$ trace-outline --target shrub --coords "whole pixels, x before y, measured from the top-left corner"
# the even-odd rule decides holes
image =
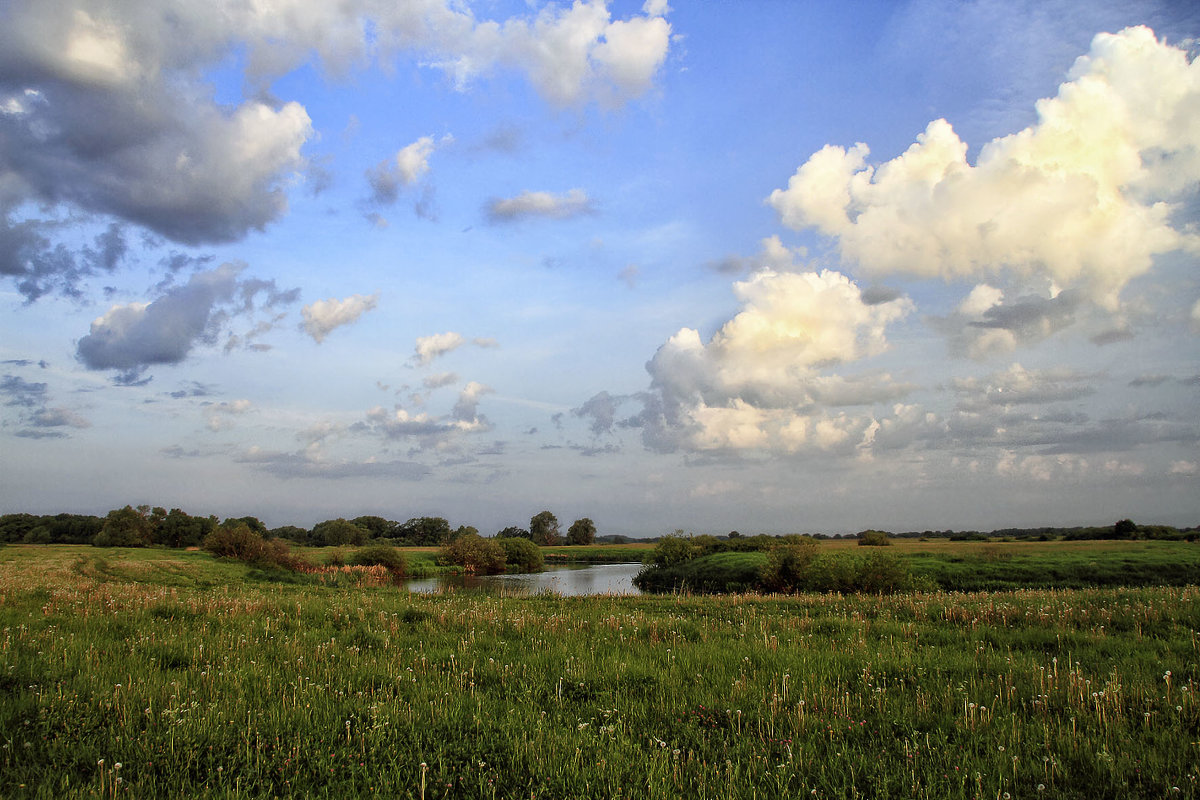
[[[239,522],[228,526],[222,525],[206,536],[202,545],[203,549],[217,556],[230,558],[261,567],[276,567],[294,571],[301,566],[300,560],[293,556],[285,542],[278,540],[266,540],[244,523]]]
[[[497,541],[483,538],[477,534],[468,534],[457,538],[439,550],[439,561],[460,566],[467,574],[492,574],[504,572],[506,563],[505,550]]]
[[[378,545],[364,548],[355,553],[349,562],[354,565],[365,566],[383,566],[395,577],[403,576],[407,568],[407,562],[405,556],[397,548],[387,545]]]
[[[807,578],[807,574],[817,556],[817,546],[815,540],[808,540],[802,543],[783,545],[769,551],[767,563],[763,566],[759,577],[763,587],[766,591],[789,593],[802,588]]]
[[[540,549],[530,539],[515,538],[504,538],[496,540],[504,552],[508,570],[519,572],[540,572],[544,565],[544,558]]]
[[[673,566],[687,561],[698,556],[701,552],[689,539],[676,535],[670,535],[659,540],[650,558],[650,564],[655,567],[662,568]]]
[[[857,537],[859,546],[889,546],[892,544],[889,536],[885,531],[871,530],[866,530],[859,533]]]

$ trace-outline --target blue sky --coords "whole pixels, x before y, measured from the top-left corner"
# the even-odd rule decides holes
[[[549,508],[565,521],[589,515],[602,533],[838,532],[1110,523],[1120,518],[1194,526],[1200,511],[1200,64],[1200,13],[1184,2],[663,3],[346,2],[160,3],[145,11],[110,2],[26,3],[0,10],[0,511],[101,513],[131,502],[304,526],[335,516],[443,516],[489,533]]]

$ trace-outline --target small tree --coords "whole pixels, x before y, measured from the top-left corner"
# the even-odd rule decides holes
[[[559,545],[561,539],[559,523],[555,515],[547,510],[534,515],[531,519],[529,528],[533,542],[538,545],[545,546]]]
[[[348,545],[359,546],[365,543],[368,535],[366,530],[343,518],[320,522],[313,527],[311,535],[314,544],[318,546],[335,546]]]
[[[405,575],[407,566],[405,554],[393,546],[383,545],[373,545],[362,549],[356,552],[351,559],[352,564],[364,566],[373,566],[377,565],[385,567],[393,577],[401,577]]]
[[[566,544],[571,545],[590,545],[594,543],[596,535],[596,526],[590,518],[581,518],[572,523],[568,530],[566,540]]]
[[[678,535],[670,535],[662,538],[656,545],[649,562],[655,567],[668,567],[685,562],[699,555],[699,551],[690,540]]]

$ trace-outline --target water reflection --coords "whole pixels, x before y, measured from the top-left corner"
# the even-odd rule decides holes
[[[412,592],[429,593],[463,589],[510,596],[521,596],[549,592],[563,596],[612,595],[636,595],[641,593],[631,581],[641,568],[641,564],[566,565],[549,567],[543,573],[484,576],[448,576],[426,579],[416,579],[408,581],[407,588]]]

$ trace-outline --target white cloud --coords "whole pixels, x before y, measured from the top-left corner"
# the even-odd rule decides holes
[[[302,314],[304,319],[303,328],[317,343],[321,343],[334,329],[355,322],[365,313],[375,308],[379,297],[378,293],[369,296],[356,294],[341,300],[334,298],[318,301],[303,307]]]
[[[423,337],[419,337],[416,341],[413,362],[419,366],[427,365],[436,359],[462,346],[466,341],[462,335],[456,332],[446,332]]]
[[[512,198],[490,200],[486,208],[486,214],[491,222],[507,222],[534,217],[542,217],[554,219],[564,219],[591,213],[593,209],[591,201],[582,189],[575,188],[561,195],[540,191],[526,191]]]
[[[372,200],[377,203],[386,204],[395,202],[401,188],[411,186],[427,175],[430,169],[429,160],[436,149],[453,141],[453,136],[446,135],[438,143],[430,136],[423,137],[399,150],[393,157],[386,159],[367,171],[367,178],[372,190]]]
[[[952,387],[960,397],[960,408],[973,411],[984,409],[990,406],[1007,406],[1071,401],[1093,394],[1095,390],[1092,384],[1097,376],[1063,368],[1038,370],[1028,370],[1015,362],[1006,371],[994,373],[984,378],[957,378],[952,381]]]
[[[233,418],[248,413],[253,407],[251,402],[246,399],[241,399],[231,402],[223,402],[204,406],[203,412],[206,428],[214,433],[232,428],[235,424]]]
[[[1193,461],[1178,460],[1173,462],[1169,469],[1169,474],[1183,476],[1194,476],[1200,473],[1200,465]]]
[[[935,120],[905,153],[877,167],[867,165],[868,147],[861,142],[848,150],[830,145],[813,155],[792,177],[786,190],[775,190],[769,199],[789,228],[814,228],[836,238],[842,257],[875,274],[902,273],[950,280],[1000,275],[1048,277],[1063,287],[1073,287],[1105,307],[1115,308],[1120,290],[1133,278],[1149,270],[1154,255],[1196,245],[1195,237],[1172,227],[1173,202],[1193,191],[1200,176],[1200,63],[1189,63],[1185,51],[1158,42],[1148,28],[1129,28],[1116,35],[1100,34],[1093,42],[1090,54],[1079,59],[1056,97],[1039,101],[1037,125],[984,145],[974,166],[966,161],[967,148],[945,120]]]
[[[864,442],[876,423],[871,416],[829,412],[818,406],[870,404],[902,395],[908,387],[897,387],[886,373],[849,378],[821,373],[829,367],[858,361],[886,350],[885,328],[906,315],[913,305],[905,297],[873,305],[865,302],[859,287],[837,272],[781,273],[765,270],[733,285],[743,310],[719,329],[706,344],[695,329],[683,328],[659,349],[647,367],[654,381],[640,420],[647,444],[657,449],[800,451],[809,449],[850,452]]]

